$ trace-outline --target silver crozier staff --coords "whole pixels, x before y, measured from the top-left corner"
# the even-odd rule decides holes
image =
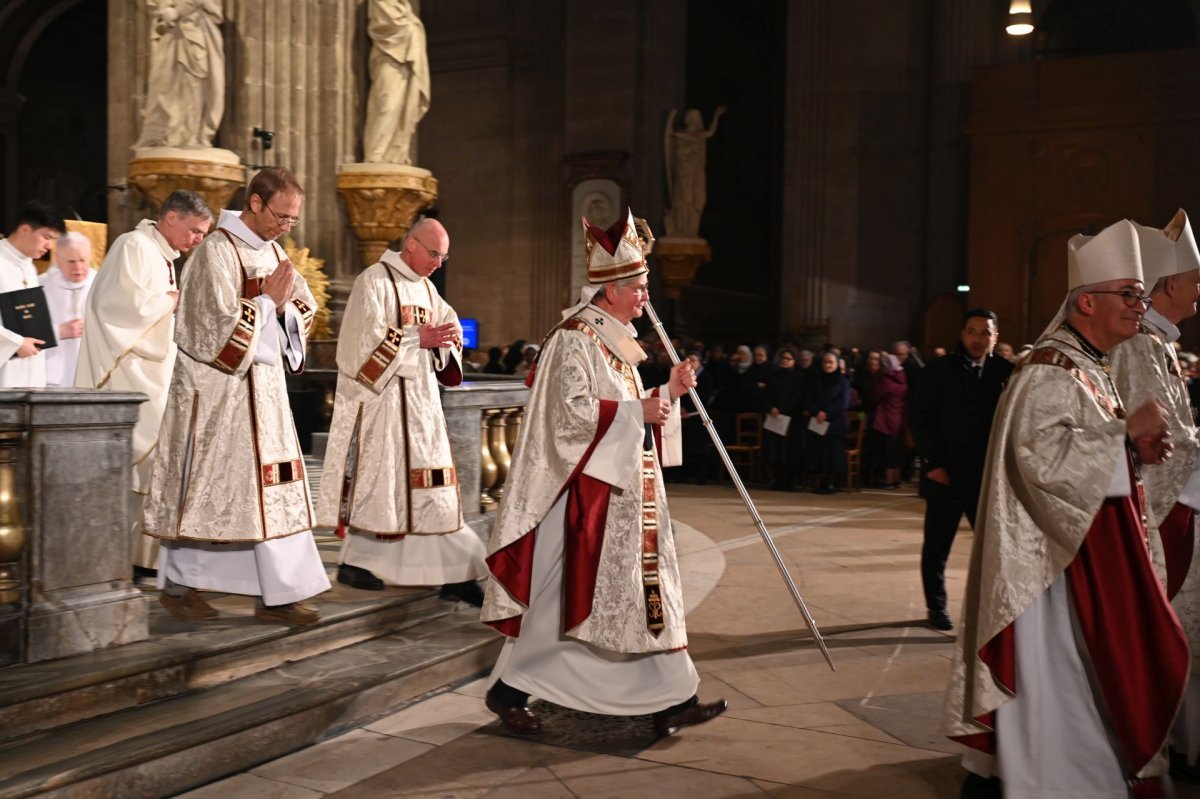
[[[759,533],[771,554],[780,573],[783,578],[796,605],[829,666],[836,673],[836,668],[824,641],[767,528],[716,431],[704,405],[697,394],[695,388],[689,388],[688,393],[734,485],[757,527]],[[679,358],[652,304],[647,300],[644,307],[674,366],[679,363]],[[642,248],[644,257],[652,252],[655,239],[645,219],[637,218],[635,222],[643,242]]]

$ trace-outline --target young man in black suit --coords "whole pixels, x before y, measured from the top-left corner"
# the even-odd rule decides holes
[[[1014,366],[992,352],[998,337],[997,314],[987,309],[971,309],[966,315],[956,351],[932,360],[918,376],[911,404],[911,424],[922,466],[920,494],[927,500],[921,561],[921,574],[930,625],[941,631],[954,628],[946,609],[945,566],[962,514],[974,526],[992,419],[1000,396]]]

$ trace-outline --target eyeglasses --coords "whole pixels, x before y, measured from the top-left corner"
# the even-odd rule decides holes
[[[635,294],[641,294],[649,297],[650,291],[648,285],[638,285],[628,284],[622,287],[628,289]]]
[[[263,205],[271,214],[278,225],[286,227],[294,227],[299,224],[301,218],[294,216],[278,215],[265,201]]]
[[[1121,297],[1126,307],[1131,308],[1136,307],[1139,303],[1148,309],[1152,303],[1152,298],[1142,295],[1132,290],[1123,290],[1119,291],[1111,290],[1108,291],[1090,291],[1085,293],[1094,294],[1109,294]]]
[[[449,258],[448,253],[442,253],[429,248],[414,235],[411,239],[415,241],[424,249],[430,257],[438,259],[443,264],[447,262]]]

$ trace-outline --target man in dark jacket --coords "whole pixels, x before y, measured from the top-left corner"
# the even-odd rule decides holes
[[[954,628],[946,609],[944,569],[961,518],[964,512],[973,528],[992,421],[999,397],[1014,366],[991,352],[998,338],[997,314],[987,309],[973,309],[966,313],[959,346],[953,353],[934,359],[918,374],[911,399],[911,424],[922,465],[921,495],[927,500],[921,561],[921,572],[929,623],[936,629],[947,630]]]

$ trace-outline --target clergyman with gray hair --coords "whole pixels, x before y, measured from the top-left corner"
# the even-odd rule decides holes
[[[150,398],[140,406],[139,417],[133,433],[133,470],[130,509],[131,558],[136,571],[148,573],[157,566],[158,541],[141,533],[142,506],[147,492],[177,349],[174,339],[174,313],[179,297],[175,260],[201,243],[213,221],[213,213],[199,194],[180,189],[166,197],[157,219],[143,219],[133,230],[118,237],[108,251],[87,299],[78,366],[74,378],[74,386],[142,392]]]
[[[92,261],[93,252],[90,240],[82,233],[69,231],[58,238],[55,243],[53,263],[39,278],[45,294],[58,345],[46,351],[46,386],[73,386],[83,330],[84,305],[96,274]]]

